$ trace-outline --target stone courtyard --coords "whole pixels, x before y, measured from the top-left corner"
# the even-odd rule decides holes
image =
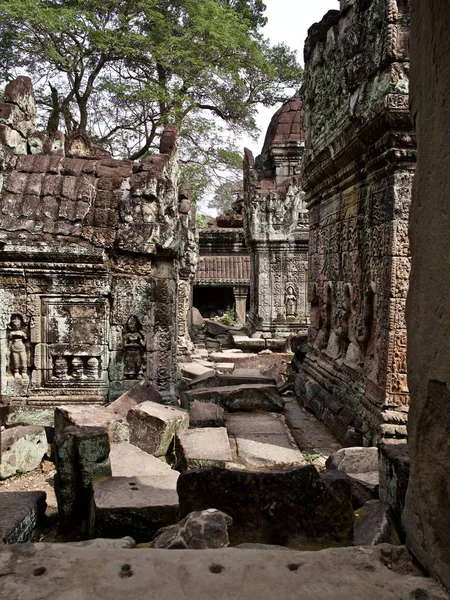
[[[37,104],[31,79],[22,75],[6,85],[0,113],[0,598],[25,600],[142,597],[179,598],[450,599],[448,348],[447,198],[450,187],[448,96],[450,90],[449,43],[450,11],[443,0],[431,0],[428,7],[416,0],[342,0],[307,32],[302,88],[273,114],[259,157],[244,150],[242,195],[208,229],[199,229],[189,187],[180,181],[180,129],[166,124],[158,152],[137,160],[116,160],[84,131],[44,134],[37,129]]]

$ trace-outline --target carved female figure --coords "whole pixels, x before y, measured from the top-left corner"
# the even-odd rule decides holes
[[[133,315],[128,318],[123,334],[124,362],[124,376],[129,379],[136,378],[142,376],[143,354],[145,347],[145,341],[144,336],[141,331],[141,325],[136,316]]]
[[[294,287],[291,285],[286,286],[285,301],[286,317],[295,317],[297,309],[297,298]]]
[[[16,379],[27,378],[27,352],[26,345],[27,335],[25,331],[25,324],[23,319],[20,314],[13,314],[10,321],[8,337],[8,343],[9,365],[10,371]]]

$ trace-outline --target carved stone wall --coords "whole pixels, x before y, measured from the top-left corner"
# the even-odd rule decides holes
[[[409,36],[409,4],[400,0],[368,0],[364,2],[341,1],[341,11],[330,11],[321,22],[310,28],[305,47],[304,114],[306,145],[302,182],[310,212],[309,275],[309,297],[311,318],[308,353],[297,383],[298,394],[338,435],[347,446],[368,442],[405,435],[409,399],[406,370],[406,328],[404,314],[410,266],[407,227],[415,160],[415,139],[408,108]]]
[[[104,151],[94,145],[83,130],[66,137],[59,133],[50,139],[36,131],[33,90],[29,78],[22,77],[6,86],[4,103],[0,104],[0,163],[2,187],[0,197],[0,392],[9,399],[37,404],[102,401],[115,398],[144,376],[152,380],[168,402],[173,401],[176,393],[177,288],[181,280],[190,280],[196,240],[186,231],[194,229],[178,197],[178,134],[175,127],[167,127],[161,139],[161,154],[153,155],[138,163],[125,160],[114,160]]]
[[[263,331],[278,335],[285,335],[306,327],[307,317],[307,305],[306,300],[308,233],[307,213],[299,178],[304,149],[304,137],[300,127],[302,107],[299,97],[295,97],[283,105],[274,116],[268,130],[262,153],[254,160],[252,153],[246,149],[244,159],[244,228],[245,240],[251,256],[250,312],[248,326],[250,331]]]

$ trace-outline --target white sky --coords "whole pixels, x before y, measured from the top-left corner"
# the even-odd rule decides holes
[[[292,49],[297,50],[299,62],[303,65],[303,48],[309,27],[320,20],[331,9],[339,10],[339,0],[264,0],[267,8],[265,14],[268,19],[264,32],[273,44],[284,42]],[[250,148],[255,156],[259,154],[262,148],[266,131],[272,116],[278,107],[274,107],[267,109],[263,108],[259,109],[258,125],[262,131],[257,144],[250,138],[243,139],[243,146]]]

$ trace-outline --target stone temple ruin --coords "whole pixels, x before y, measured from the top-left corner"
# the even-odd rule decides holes
[[[305,47],[305,73],[300,95],[289,100],[273,116],[260,157],[245,151],[243,211],[217,218],[217,226],[197,233],[188,189],[178,187],[177,130],[167,126],[161,140],[161,152],[136,163],[113,159],[81,132],[48,138],[36,131],[32,87],[27,77],[8,84],[0,112],[1,141],[0,252],[1,327],[0,598],[116,598],[150,589],[156,598],[260,597],[363,598],[450,598],[450,564],[448,363],[448,198],[450,187],[448,96],[450,89],[450,10],[445,0],[340,0],[340,6],[310,28]],[[45,472],[53,474],[55,497],[49,484],[44,491],[14,487]],[[209,313],[234,300],[238,322],[231,327]]]

